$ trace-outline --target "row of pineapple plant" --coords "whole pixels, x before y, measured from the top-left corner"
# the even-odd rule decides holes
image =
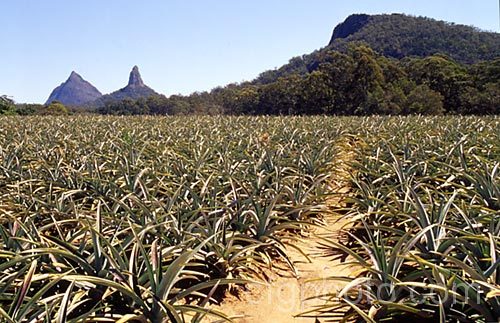
[[[496,117],[432,117],[384,118],[380,117],[355,120],[356,127],[351,129],[358,142],[355,161],[350,163],[352,195],[347,201],[349,208],[340,210],[348,221],[344,228],[341,240],[325,239],[324,245],[334,253],[347,256],[348,262],[355,269],[351,277],[331,277],[346,282],[344,289],[317,296],[329,299],[325,306],[312,309],[302,315],[339,319],[343,321],[369,322],[497,322],[500,318],[500,119]]]
[[[336,155],[336,142],[342,134],[342,122],[324,117],[296,118],[236,117],[119,117],[78,116],[65,118],[3,117],[0,122],[0,317],[3,322],[165,322],[199,321],[206,315],[227,319],[224,314],[209,310],[208,304],[219,299],[225,289],[253,280],[266,280],[265,271],[276,262],[293,267],[285,252],[286,245],[326,210],[324,203],[332,164]]]

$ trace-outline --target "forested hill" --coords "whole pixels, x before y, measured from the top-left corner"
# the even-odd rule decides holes
[[[473,27],[444,22],[422,17],[415,17],[399,14],[370,16],[361,14],[362,15],[351,15],[334,29],[333,36],[327,48],[337,50],[345,50],[349,42],[363,41],[373,49],[387,57],[401,58],[409,56],[425,57],[439,53],[444,54],[452,58],[457,62],[469,64],[481,61],[494,59],[500,52],[500,33],[484,32]]]
[[[455,24],[424,17],[414,17],[401,14],[379,15],[354,14],[350,16],[342,23],[335,27],[331,40],[327,46],[308,55],[292,58],[289,63],[278,69],[264,72],[256,80],[260,83],[270,83],[281,77],[296,73],[305,74],[313,69],[318,64],[318,60],[326,51],[333,50],[346,53],[350,45],[363,43],[384,56],[399,59],[406,57],[426,57],[436,54],[443,54],[459,63],[470,64],[492,60],[500,55],[500,33],[482,31],[474,27]]]

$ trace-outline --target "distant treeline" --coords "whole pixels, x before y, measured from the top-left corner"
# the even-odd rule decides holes
[[[365,45],[354,45],[345,54],[337,51],[325,51],[320,55],[315,63],[308,67],[307,73],[294,73],[278,78],[274,82],[264,83],[257,81],[220,87],[208,92],[195,93],[188,96],[175,95],[168,98],[159,96],[135,100],[125,100],[118,102],[109,102],[96,111],[102,114],[136,115],[141,114],[238,114],[261,115],[306,115],[317,114],[340,115],[361,115],[384,114],[398,115],[415,114],[498,114],[500,110],[500,58],[491,61],[468,65],[461,64],[444,55],[435,55],[424,58],[406,58],[399,60],[381,56]]]
[[[82,109],[73,109],[66,107],[61,103],[57,101],[53,101],[52,103],[47,105],[37,104],[16,104],[12,99],[5,95],[1,95],[0,98],[0,115],[65,115],[77,112],[82,112]]]
[[[309,65],[306,72],[286,74],[271,82],[262,82],[262,76],[254,81],[218,87],[209,92],[198,92],[188,96],[174,95],[169,97],[155,96],[133,100],[112,101],[104,103],[102,107],[89,112],[117,115],[137,115],[144,114],[161,115],[194,114],[265,115],[311,115],[316,114],[339,115],[370,115],[377,114],[396,115],[419,114],[500,114],[500,58],[470,65],[461,64],[444,55],[434,55],[423,58],[404,58],[399,60],[380,55],[367,46],[357,44],[351,46],[345,53],[337,51],[324,51],[319,54],[315,62]],[[0,114],[65,114],[72,111],[82,112],[82,109],[65,110],[56,101],[57,106],[27,105],[15,105],[4,96],[0,103]]]

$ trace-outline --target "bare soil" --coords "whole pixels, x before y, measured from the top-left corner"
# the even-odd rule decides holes
[[[220,306],[213,306],[214,310],[220,311],[228,315],[236,322],[246,323],[259,322],[279,323],[300,322],[322,322],[322,320],[315,317],[297,317],[297,315],[325,304],[325,298],[310,298],[316,296],[340,291],[346,284],[326,278],[334,276],[350,276],[355,269],[346,265],[322,245],[322,238],[338,239],[339,233],[347,221],[334,212],[324,213],[323,224],[310,232],[309,236],[299,240],[294,244],[308,255],[309,260],[298,251],[291,247],[287,248],[289,257],[297,269],[297,276],[290,271],[276,270],[268,274],[271,278],[270,283],[265,285],[252,284],[238,297],[229,294]],[[343,160],[339,160],[330,185],[332,194],[326,203],[333,209],[345,206],[343,201],[350,192],[349,182],[350,170],[348,163],[354,157],[347,144],[342,147],[341,155]]]

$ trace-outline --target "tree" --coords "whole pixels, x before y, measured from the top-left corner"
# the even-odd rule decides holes
[[[228,107],[231,114],[255,114],[258,109],[259,101],[259,96],[258,87],[254,86],[245,86],[247,87],[233,89],[232,96],[230,99],[232,101],[225,101],[227,107]]]
[[[461,100],[464,104],[456,111],[462,114],[474,114],[478,115],[493,114],[500,114],[500,83],[488,83],[483,86],[481,90],[475,87],[467,87],[461,94]]]
[[[67,115],[69,112],[67,108],[61,103],[57,101],[54,101],[48,105],[44,112],[44,114],[49,115]]]
[[[490,83],[500,83],[500,58],[494,59],[496,60],[483,62],[470,66],[469,70],[474,82],[477,87],[482,87]]]
[[[43,114],[43,113],[46,108],[44,105],[40,104],[16,104],[16,114],[21,115],[32,115]]]
[[[336,106],[334,88],[328,86],[329,78],[327,74],[319,69],[310,73],[302,82],[302,91],[301,98],[298,110],[298,114],[334,114]]]
[[[0,115],[11,115],[15,114],[15,106],[14,101],[7,96],[6,95],[2,95],[1,97],[0,95]]]
[[[439,93],[432,90],[428,85],[423,84],[415,87],[409,94],[407,98],[407,112],[411,114],[426,114],[439,115],[444,113],[443,102],[443,96]]]
[[[295,74],[280,78],[275,82],[262,86],[259,92],[259,114],[282,115],[294,115],[298,113],[302,89],[302,76]]]
[[[323,88],[320,92],[323,98],[319,101],[324,101],[324,95],[328,95],[327,88],[332,96],[326,102],[320,103],[329,113],[336,114],[351,114],[354,109],[355,103],[352,102],[350,90],[354,83],[353,74],[356,63],[352,57],[338,52],[330,51],[321,56],[321,62],[318,66],[317,71],[322,73],[311,77],[310,81],[316,83],[314,88],[318,89]],[[309,101],[311,105],[313,101],[310,97]],[[309,108],[313,109],[314,105]],[[320,86],[319,82],[323,82]]]
[[[441,93],[445,110],[451,112],[458,110],[463,104],[460,99],[460,94],[470,82],[470,78],[465,68],[449,58],[443,55],[435,55],[422,59],[413,59],[407,67],[409,76],[419,84],[425,84],[434,91]]]
[[[361,45],[362,46],[351,47],[349,52],[355,63],[355,66],[353,72],[353,80],[351,87],[348,91],[350,95],[349,99],[354,109],[351,113],[358,115],[374,114],[378,110],[378,106],[382,103],[384,96],[383,86],[385,85],[385,80],[383,71],[377,60],[377,56],[373,50],[367,46]]]

